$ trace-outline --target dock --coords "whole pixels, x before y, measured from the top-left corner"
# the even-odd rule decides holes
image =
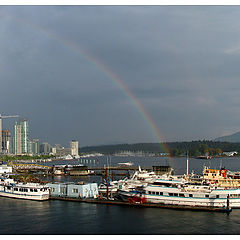
[[[95,199],[78,198],[62,197],[52,197],[51,195],[50,200],[55,200],[70,201],[86,203],[93,204],[101,204],[112,205],[129,207],[148,208],[162,208],[169,209],[182,210],[201,211],[220,212],[225,213],[229,213],[233,210],[230,208],[226,208],[210,207],[190,206],[170,205],[165,204],[145,203],[136,203],[119,201],[115,200]]]

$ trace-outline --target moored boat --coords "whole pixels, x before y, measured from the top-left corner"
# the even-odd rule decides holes
[[[136,189],[131,191],[123,190],[118,191],[119,195],[123,200],[128,201],[132,198],[136,197],[140,197],[144,199],[148,203],[164,204],[171,205],[188,206],[211,207],[215,207],[224,208],[228,205],[232,208],[240,208],[240,189],[236,188],[226,189],[214,186],[201,184],[194,184],[183,179],[182,180],[162,179],[157,179],[153,184],[149,184],[141,190]]]
[[[29,183],[23,184],[25,183],[17,183],[13,181],[15,180],[8,178],[1,178],[0,181],[0,196],[5,197],[16,198],[20,199],[35,200],[41,201],[50,199],[49,198],[49,188],[45,186],[41,185],[37,183]]]

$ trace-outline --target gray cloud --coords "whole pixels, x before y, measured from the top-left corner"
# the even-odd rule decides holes
[[[113,72],[118,78],[135,96],[152,118],[167,141],[215,138],[227,132],[238,131],[240,119],[238,103],[240,87],[239,77],[240,43],[240,23],[238,19],[240,7],[222,6],[1,6],[0,11],[0,95],[0,112],[7,114],[16,113],[29,118],[32,137],[53,143],[67,144],[71,139],[78,139],[82,146],[118,142],[157,142],[156,138],[152,132],[151,128],[133,102],[111,77],[107,71]],[[5,127],[11,127],[13,120],[3,122]]]

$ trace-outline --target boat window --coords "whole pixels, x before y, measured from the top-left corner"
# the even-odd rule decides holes
[[[163,195],[163,192],[160,192],[160,195]]]
[[[72,189],[73,193],[78,193],[78,189],[74,189],[76,188]]]
[[[172,186],[172,183],[156,182],[154,182],[153,185],[159,185],[168,187]]]
[[[173,196],[173,193],[169,193],[169,196]]]
[[[7,186],[7,189],[10,190],[12,188],[9,186]]]
[[[51,190],[53,193],[55,190],[55,188],[52,187]]]
[[[155,192],[152,192],[153,195],[155,195]]]
[[[189,194],[189,197],[193,197],[193,194]]]
[[[34,192],[38,192],[38,190],[36,189],[34,189]]]
[[[30,189],[30,192],[33,192],[33,189]]]
[[[28,192],[28,188],[27,190],[25,187],[24,192]]]
[[[18,191],[18,188],[14,188],[14,191]]]
[[[151,191],[148,191],[148,194],[151,194]]]
[[[159,192],[156,192],[156,195],[159,195]]]
[[[178,196],[178,193],[174,193],[174,196]]]
[[[219,195],[216,195],[216,198],[219,198]]]
[[[185,197],[185,195],[181,193],[179,193],[179,197]]]
[[[206,198],[209,198],[209,195],[205,195]]]

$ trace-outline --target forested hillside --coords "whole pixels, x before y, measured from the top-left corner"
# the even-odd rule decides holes
[[[81,153],[92,153],[97,152],[105,154],[113,154],[125,151],[137,152],[142,151],[146,153],[152,153],[158,155],[161,153],[168,153],[172,156],[178,156],[185,155],[188,150],[190,156],[196,156],[208,154],[213,156],[220,155],[224,152],[235,151],[240,152],[240,143],[221,142],[211,141],[192,141],[190,142],[177,142],[155,143],[148,143],[126,144],[109,145],[97,146],[92,146],[79,148]]]

